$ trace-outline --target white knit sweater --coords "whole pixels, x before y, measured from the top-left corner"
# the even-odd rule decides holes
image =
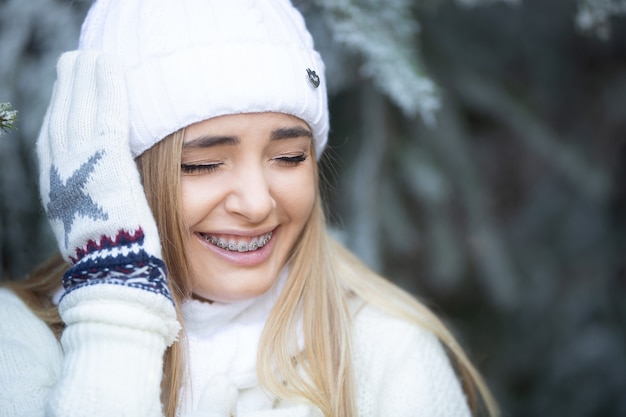
[[[0,289],[0,417],[77,416],[97,415],[138,417],[159,416],[159,411],[144,415],[108,413],[106,401],[113,397],[115,401],[152,402],[155,397],[142,395],[142,385],[148,391],[159,389],[160,371],[153,369],[163,352],[158,349],[144,349],[152,336],[137,328],[110,328],[88,332],[85,341],[73,341],[85,344],[80,367],[67,367],[62,347],[45,324],[39,319],[9,290]],[[465,417],[470,415],[466,400],[446,355],[434,334],[367,306],[354,319],[354,364],[357,404],[360,417],[391,416]],[[217,416],[224,417],[292,417],[321,416],[320,411],[310,405],[276,401],[259,387],[254,367],[258,337],[274,296],[270,294],[257,300],[210,309],[208,304],[193,302],[183,308],[189,337],[191,380],[191,389],[181,408],[181,417]],[[80,387],[72,387],[72,372],[94,373],[94,378],[101,378],[116,394],[81,392]],[[58,386],[67,387],[72,396],[92,396],[88,402],[85,398],[75,398],[81,409],[57,409]],[[125,340],[124,349],[132,352],[128,355],[111,355],[110,339]],[[159,410],[158,404],[133,404],[127,408],[116,405],[114,410]],[[90,412],[83,407],[97,402],[97,411]],[[96,330],[101,323],[90,321],[85,326]],[[139,344],[141,361],[133,351],[133,344]]]

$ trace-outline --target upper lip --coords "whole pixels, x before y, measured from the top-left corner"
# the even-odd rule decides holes
[[[277,226],[272,228],[259,229],[255,230],[227,230],[199,231],[197,232],[205,235],[218,236],[248,237],[258,237],[270,232],[274,232],[277,228]]]

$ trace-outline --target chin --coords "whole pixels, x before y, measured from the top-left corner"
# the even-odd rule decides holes
[[[195,298],[208,301],[222,303],[230,303],[255,298],[267,292],[272,286],[276,280],[277,273],[273,279],[261,282],[257,279],[252,280],[252,276],[248,279],[245,277],[231,277],[227,283],[220,283],[223,285],[199,285],[193,287],[193,293]],[[234,280],[239,281],[236,285],[232,285]],[[258,277],[258,273],[253,274],[254,277]]]

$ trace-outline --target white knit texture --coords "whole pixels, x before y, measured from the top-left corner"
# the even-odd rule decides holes
[[[434,417],[470,417],[471,413],[457,377],[454,372],[447,356],[434,334],[424,329],[399,319],[392,318],[376,309],[365,307],[355,319],[355,327],[353,347],[357,402],[360,417],[384,417],[388,416],[401,417],[423,416]]]
[[[215,303],[209,304],[195,300],[187,300],[181,308],[186,327],[190,378],[192,389],[187,390],[184,404],[182,405],[183,415],[212,411],[220,415],[228,414],[229,410],[236,410],[238,415],[250,411],[271,408],[275,398],[257,388],[258,384],[256,369],[256,363],[260,337],[267,318],[287,279],[288,271],[285,267],[270,290],[256,298],[227,304]]]
[[[128,140],[128,105],[122,70],[116,58],[96,52],[75,51],[63,54],[57,65],[57,78],[51,102],[37,142],[37,150],[40,167],[40,193],[60,249],[66,259],[76,256],[76,249],[83,249],[89,240],[98,243],[102,235],[114,240],[121,230],[133,234],[141,228],[145,237],[141,247],[149,254],[160,259],[161,251],[158,232],[145,196],[138,172],[130,152]]]
[[[58,383],[51,392],[48,401],[48,410],[51,417],[91,416],[95,417],[124,416],[161,417],[160,388],[162,376],[162,360],[165,349],[175,338],[179,327],[175,317],[174,307],[167,299],[152,293],[119,286],[97,285],[78,289],[64,297],[59,304],[59,311],[66,325],[62,338],[64,355],[62,375]]]
[[[305,120],[313,131],[317,156],[321,154],[326,144],[328,132],[328,115],[324,64],[314,48],[313,41],[299,12],[286,0],[99,0],[92,7],[82,27],[79,48],[102,51],[117,56],[123,64],[129,94],[130,116],[130,142],[133,155],[137,156],[171,133],[190,124],[221,115],[257,112],[276,112],[290,114]],[[314,70],[322,83],[317,87],[311,84],[306,69]]]
[[[9,290],[0,288],[0,417],[43,417],[46,400],[51,388],[56,384],[60,377],[63,353],[60,345],[47,325],[38,318]]]
[[[0,417],[42,416],[48,392],[65,379],[75,381],[74,388],[66,391],[62,402],[54,400],[48,404],[50,414],[64,417],[95,414],[81,414],[80,408],[86,403],[85,390],[79,389],[84,383],[107,384],[97,399],[99,408],[119,412],[108,415],[140,417],[154,416],[159,406],[155,391],[161,364],[159,352],[165,345],[151,332],[131,329],[142,324],[128,317],[129,327],[89,321],[71,331],[64,339],[65,348],[72,350],[63,357],[58,343],[47,328],[9,291],[0,289]],[[358,413],[360,417],[412,417],[422,415],[432,417],[470,417],[470,412],[459,382],[442,347],[432,333],[366,306],[354,320],[354,359]],[[193,384],[191,388],[200,399],[193,409],[180,417],[229,417],[230,412],[239,417],[319,417],[319,410],[309,406],[293,404],[285,408],[271,409],[271,401],[265,404],[267,408],[237,412],[233,410],[253,395],[259,398],[265,395],[257,384],[241,390],[223,373],[206,392],[201,392],[206,385]],[[190,366],[194,368],[194,362],[212,359],[193,356]],[[223,350],[240,349],[236,346],[220,346]],[[228,326],[235,326],[238,322],[236,314]],[[59,381],[59,369],[64,367],[63,379]],[[218,405],[214,400],[220,395],[224,401]],[[121,403],[128,407],[126,415],[121,409]]]

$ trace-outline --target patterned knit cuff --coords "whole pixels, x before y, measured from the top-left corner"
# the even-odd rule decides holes
[[[71,259],[74,264],[64,275],[63,284],[67,294],[79,288],[86,286],[104,284],[121,285],[140,289],[162,295],[172,301],[171,295],[166,280],[167,274],[166,267],[162,260],[148,254],[144,249],[144,234],[141,228],[132,233],[120,231],[114,239],[104,236],[98,242],[89,241],[85,248],[76,253],[76,257]]]

